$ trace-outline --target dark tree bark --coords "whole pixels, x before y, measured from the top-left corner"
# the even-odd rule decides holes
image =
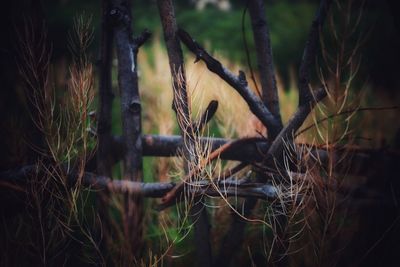
[[[275,118],[277,124],[276,127],[276,131],[280,131],[283,127],[282,122],[279,105],[278,91],[276,81],[272,53],[272,49],[270,41],[268,24],[265,15],[264,0],[249,0],[247,3],[251,20],[254,41],[256,49],[257,58],[262,90],[262,100],[265,105],[270,111]],[[214,265],[217,266],[230,266],[230,261],[228,259],[232,260],[235,252],[241,249],[244,231],[247,223],[237,216],[234,216],[229,229],[225,236],[221,245],[218,257]],[[248,198],[244,200],[243,213],[245,217],[249,216],[256,205],[257,200],[253,198]],[[270,141],[272,141],[275,135],[270,136]],[[266,149],[261,151],[266,152]]]
[[[345,147],[337,147],[333,153],[328,154],[326,150],[319,147],[304,144],[309,149],[315,159],[324,167],[329,165],[329,157],[333,157],[337,165],[335,169],[335,173],[346,173],[350,175],[365,175],[367,171],[367,167],[371,163],[372,159],[376,159],[375,154],[380,150],[370,149],[349,149]],[[201,137],[197,140],[201,143],[210,145],[213,151],[229,143],[233,144],[221,152],[220,157],[223,160],[228,160],[239,161],[250,164],[255,163],[261,163],[266,160],[267,154],[263,151],[268,151],[271,146],[271,142],[263,138],[236,139],[213,138]],[[183,138],[179,136],[142,135],[143,152],[143,156],[165,157],[178,156],[184,145]],[[114,137],[111,152],[114,158],[114,163],[122,159],[125,152],[122,137]],[[395,151],[388,150],[383,153],[384,157],[381,158],[382,162],[393,157],[398,157]],[[348,155],[350,160],[344,161],[335,160],[344,158],[344,155]],[[89,168],[86,169],[94,172],[94,168]],[[93,165],[89,163],[87,166]]]
[[[139,95],[137,69],[137,53],[140,46],[149,36],[149,32],[145,32],[140,36],[134,39],[131,26],[132,21],[130,0],[114,0],[111,12],[112,19],[115,26],[114,29],[116,48],[118,61],[118,81],[121,98],[121,107],[123,138],[126,150],[123,161],[124,169],[123,179],[131,181],[142,181],[142,151],[141,128],[141,104]],[[138,255],[141,248],[143,211],[142,210],[142,201],[139,196],[134,199],[130,196],[126,195],[125,202],[124,225],[124,229],[129,245],[129,249],[134,255]]]
[[[320,36],[321,31],[331,4],[333,0],[321,0],[319,8],[312,23],[310,32],[308,36],[307,42],[305,46],[299,71],[299,79],[298,83],[299,95],[299,106],[306,105],[310,102],[313,98],[310,86],[310,75],[311,69],[315,62],[319,46]]]
[[[204,111],[200,118],[199,118],[197,122],[194,122],[192,126],[194,133],[198,135],[206,125],[209,122],[216,112],[218,107],[218,101],[214,100],[212,100]]]
[[[262,90],[262,100],[267,107],[275,117],[279,123],[281,128],[283,127],[281,117],[279,104],[278,91],[276,83],[275,73],[273,61],[271,42],[270,41],[269,29],[265,15],[265,8],[263,0],[248,0],[248,6],[253,32],[254,41],[256,49],[257,58]]]
[[[177,33],[178,29],[175,16],[172,0],[158,0],[157,2],[168,53],[170,69],[173,81],[173,87],[174,97],[173,108],[176,113],[178,123],[180,127],[184,142],[186,144],[183,152],[185,160],[185,172],[189,173],[191,168],[190,164],[194,164],[197,159],[192,155],[198,155],[195,151],[196,146],[194,144],[196,136],[195,130],[191,121],[190,102],[188,98],[182,51]],[[212,260],[212,256],[211,247],[209,239],[209,225],[207,212],[203,204],[195,198],[193,207],[190,210],[190,214],[194,223],[194,228],[195,234],[197,265],[202,267],[211,266]]]
[[[243,243],[245,227],[248,223],[235,213],[232,213],[232,221],[230,227],[225,235],[219,248],[219,252],[213,266],[216,267],[227,267],[231,266],[233,260],[236,253],[241,250]],[[246,218],[250,216],[252,211],[257,203],[257,199],[253,197],[247,197],[243,203],[243,212],[242,216]]]
[[[121,194],[127,194],[131,196],[139,196],[149,198],[161,198],[175,187],[175,183],[171,182],[161,183],[148,183],[125,180],[114,180],[108,177],[95,174],[95,173],[86,172],[81,176],[79,172],[72,170],[66,176],[68,186],[72,188],[77,184],[78,177],[82,178],[82,185],[97,192],[105,192]],[[277,189],[272,185],[252,182],[247,179],[241,179],[235,178],[217,181],[213,184],[208,181],[196,181],[197,189],[190,186],[186,186],[189,191],[199,196],[206,195],[217,197],[221,197],[221,193],[223,197],[251,197],[266,200],[274,200],[277,196]],[[27,195],[26,189],[32,176],[45,174],[47,170],[36,165],[28,165],[21,168],[0,172],[2,186],[7,187],[15,192],[22,192]],[[67,172],[66,167],[59,171]]]
[[[112,157],[110,146],[112,145],[112,135],[111,131],[112,121],[112,102],[113,100],[111,71],[112,65],[112,55],[113,35],[113,31],[110,19],[111,5],[110,0],[103,0],[102,5],[101,40],[100,47],[99,72],[100,79],[99,82],[99,95],[98,110],[97,114],[98,118],[97,131],[98,144],[97,151],[97,172],[101,175],[111,177]]]
[[[273,140],[279,132],[281,126],[279,122],[259,98],[248,85],[244,72],[240,71],[238,75],[233,74],[218,61],[205,51],[188,33],[181,29],[179,31],[179,36],[181,40],[196,57],[196,62],[199,60],[203,60],[209,70],[217,75],[238,92],[247,103],[251,111],[267,128],[268,132],[268,137]]]
[[[281,162],[284,156],[284,143],[292,143],[295,133],[301,126],[317,102],[323,99],[326,95],[326,90],[325,85],[320,89],[313,93],[310,86],[310,72],[317,55],[320,32],[328,12],[332,0],[321,0],[319,8],[312,23],[310,33],[304,51],[299,73],[299,81],[298,85],[299,95],[299,101],[298,108],[285,127],[280,132],[272,144],[267,153],[267,157],[266,164],[276,164],[277,168],[281,168]],[[284,211],[285,207],[277,207],[278,215],[275,220],[276,242],[272,248],[271,255],[269,262],[272,266],[287,266],[287,242],[286,238],[287,222],[287,217]]]
[[[113,30],[110,18],[111,6],[110,0],[102,0],[102,12],[100,49],[99,58],[99,96],[97,114],[97,136],[98,140],[97,149],[97,174],[103,176],[112,177],[113,156],[111,152],[111,147],[113,142],[113,138],[111,130],[112,124],[112,103],[113,99],[112,86],[112,77],[111,73],[112,63],[113,39]],[[107,245],[111,242],[111,238],[108,233],[110,233],[111,225],[108,211],[107,192],[102,192],[98,194],[97,203],[100,218],[102,222],[99,226],[99,231],[97,234],[101,250],[107,252],[109,249]]]

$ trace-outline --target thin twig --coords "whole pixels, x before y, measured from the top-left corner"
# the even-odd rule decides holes
[[[333,114],[326,117],[322,118],[318,120],[312,124],[307,126],[303,129],[295,134],[295,138],[296,137],[307,131],[312,128],[317,127],[315,126],[325,121],[329,120],[333,118],[347,114],[353,113],[361,111],[382,111],[386,110],[399,109],[399,107],[398,106],[394,106],[392,107],[369,107],[357,108],[341,111],[341,112],[337,114]]]

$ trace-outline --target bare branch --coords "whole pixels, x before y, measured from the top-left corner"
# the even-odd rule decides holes
[[[125,0],[118,4],[119,1],[113,1],[117,3],[111,11],[115,26],[115,38],[118,63],[118,80],[121,96],[121,107],[123,126],[123,137],[126,149],[124,164],[125,168],[124,178],[128,180],[138,181],[142,179],[142,162],[141,125],[141,106],[138,87],[137,66],[136,60],[139,44],[135,42],[136,39],[132,38],[131,19],[131,14],[128,3]]]
[[[177,32],[178,29],[175,17],[175,13],[172,0],[158,0],[157,2],[167,48],[171,73],[173,81],[174,100],[173,107],[176,113],[179,126],[184,140],[186,144],[183,151],[186,160],[184,163],[186,173],[190,173],[190,166],[197,161],[192,155],[196,155],[195,135],[196,133],[192,127],[190,112],[190,103],[187,92],[185,75],[182,52]],[[189,211],[195,226],[196,253],[197,253],[198,266],[210,266],[212,261],[212,256],[211,247],[209,239],[209,224],[207,211],[201,202],[195,200],[196,204]]]
[[[262,89],[262,100],[267,107],[275,117],[279,123],[281,128],[283,127],[281,117],[279,103],[278,92],[276,82],[270,38],[269,29],[265,15],[265,8],[263,0],[249,0],[248,3],[249,12],[251,19],[254,41],[256,49],[258,64]]]
[[[220,77],[237,91],[241,95],[248,105],[253,114],[267,127],[269,136],[270,138],[274,138],[278,133],[280,129],[280,124],[263,103],[249,87],[246,80],[244,72],[240,72],[238,76],[235,75],[227,69],[218,61],[206,52],[188,33],[181,29],[179,29],[178,33],[181,40],[188,48],[193,53],[196,55],[196,61],[203,60],[206,64],[208,69]]]
[[[254,163],[261,162],[267,158],[266,152],[271,146],[268,140],[261,138],[254,138],[242,139],[240,142],[236,139],[212,138],[202,137],[198,139],[202,143],[210,145],[213,151],[226,144],[231,142],[231,145],[221,152],[219,156],[221,160],[234,160],[249,164]],[[374,155],[380,150],[368,149],[349,148],[343,147],[334,149],[334,154],[328,155],[325,149],[317,146],[308,147],[315,158],[317,158],[323,166],[328,166],[329,162],[328,157],[342,158],[345,152],[352,158],[344,162],[338,162],[334,172],[341,173],[344,169],[348,174],[357,175],[364,175],[368,166],[375,157]],[[143,156],[149,156],[164,157],[177,156],[184,145],[182,136],[142,135],[143,151]],[[116,137],[113,142],[112,149],[113,158],[117,160],[122,158],[124,153],[123,142],[121,137]],[[395,156],[396,152],[387,151],[385,158]],[[298,144],[303,146],[307,144]]]
[[[271,45],[270,41],[268,25],[265,16],[264,0],[249,0],[247,2],[251,19],[253,34],[257,57],[259,74],[260,76],[262,91],[262,100],[266,107],[269,109],[279,125],[278,131],[280,131],[283,127],[280,111],[278,93],[275,76]],[[242,244],[243,237],[246,224],[237,214],[233,213],[232,221],[228,231],[223,239],[220,248],[219,254],[214,265],[217,266],[229,266],[230,262],[229,259],[232,259],[235,252],[239,250]],[[242,210],[245,217],[249,216],[256,205],[257,201],[255,198],[248,198],[244,200]]]
[[[311,68],[316,59],[320,34],[320,30],[321,31],[330,6],[333,0],[321,0],[319,8],[314,19],[312,23],[311,28],[306,45],[304,50],[302,59],[299,71],[299,82],[298,86],[299,90],[299,106],[307,104],[312,99],[312,95],[310,89],[310,74]]]
[[[112,72],[113,33],[113,29],[110,18],[111,4],[111,0],[102,0],[101,29],[101,33],[99,62],[99,75],[98,112],[92,115],[97,118],[97,128],[96,135],[98,139],[96,163],[97,173],[108,177],[112,178],[113,156],[111,152],[113,140],[112,131],[112,104],[114,96],[112,89]],[[110,232],[111,225],[110,218],[108,215],[108,204],[107,197],[103,194],[98,194],[98,204],[97,202],[100,217],[103,222],[100,226],[103,233]],[[106,247],[105,242],[111,242],[110,237],[106,234],[104,239],[99,240],[103,247]]]
[[[174,97],[173,110],[177,113],[178,121],[183,120],[187,120],[189,117],[189,105],[187,92],[186,87],[186,79],[184,69],[184,64],[182,51],[177,34],[177,30],[178,28],[176,22],[174,8],[171,0],[165,1],[157,1],[161,22],[163,27],[164,37],[167,49],[171,74],[173,81]],[[182,110],[182,114],[185,118],[179,119],[178,107]]]
[[[313,93],[310,88],[310,71],[312,64],[315,60],[318,48],[319,36],[323,23],[325,19],[332,0],[321,0],[320,5],[315,18],[312,23],[309,35],[303,55],[299,73],[299,102],[298,109],[289,121],[287,125],[282,130],[274,141],[267,153],[269,158],[270,159],[282,157],[283,143],[292,140],[296,132],[301,126],[315,105],[326,96],[326,88],[322,88]]]
[[[99,80],[100,78],[99,85],[98,115],[97,130],[98,141],[97,156],[97,170],[99,174],[111,177],[112,160],[110,151],[112,139],[111,130],[112,120],[111,122],[112,103],[113,97],[111,81],[112,54],[113,34],[113,30],[110,21],[110,15],[109,15],[111,8],[109,0],[102,0],[102,13],[101,36],[99,67]]]
[[[265,156],[263,152],[269,148],[269,142],[262,138],[249,138],[238,140],[240,139],[232,139],[216,138],[200,137],[199,140],[203,145],[208,144],[211,148],[212,151],[214,151],[230,142],[232,144],[219,154],[219,157],[224,160],[232,160],[241,161],[249,163],[254,161],[259,162],[263,160]],[[142,139],[143,145],[143,152],[145,156],[160,156],[162,157],[175,156],[179,155],[179,151],[184,147],[183,138],[179,136],[143,135]],[[114,146],[117,150],[120,146],[121,138],[116,138]]]
[[[116,48],[118,61],[118,81],[121,98],[121,107],[123,138],[126,150],[123,161],[124,165],[123,179],[131,181],[140,181],[143,179],[142,170],[142,153],[141,124],[141,105],[138,86],[137,63],[137,55],[139,47],[150,36],[147,31],[137,38],[133,38],[131,24],[132,24],[131,7],[129,0],[113,0],[113,7],[110,14],[115,26],[114,28]],[[138,255],[141,247],[142,233],[142,222],[143,218],[142,201],[140,197],[133,198],[128,195],[125,196],[124,232],[127,237],[128,245],[134,254]]]
[[[326,92],[324,88],[319,89],[315,95],[315,99],[314,99],[307,103],[300,105],[297,110],[292,116],[288,123],[282,130],[276,138],[268,150],[267,154],[270,159],[275,157],[280,158],[282,155],[284,142],[292,140],[296,132],[301,126],[315,105],[317,103],[323,99],[326,95]]]
[[[147,29],[145,29],[139,36],[135,37],[133,41],[136,45],[138,48],[142,46],[151,36],[151,32]]]
[[[210,196],[221,197],[221,193],[225,197],[253,197],[267,200],[271,200],[277,197],[277,190],[273,185],[249,182],[245,179],[229,179],[219,181],[213,185],[208,181],[197,181],[191,184],[186,184],[186,189],[200,196],[205,194]],[[89,189],[98,190],[104,190],[113,193],[127,194],[149,198],[160,198],[175,187],[175,183],[171,182],[167,183],[147,183],[124,180],[114,180],[104,176],[99,176],[93,173],[85,172],[82,178],[82,184]],[[46,170],[41,169],[36,165],[28,165],[17,169],[0,172],[1,181],[11,183],[19,192],[23,186],[30,181],[31,176],[39,174]],[[69,186],[73,187],[76,184],[79,174],[75,172],[70,172],[67,176]]]

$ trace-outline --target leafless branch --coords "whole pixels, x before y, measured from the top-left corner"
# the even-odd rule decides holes
[[[255,43],[259,74],[261,82],[262,92],[262,100],[265,105],[271,112],[278,124],[277,132],[283,128],[280,112],[278,93],[276,82],[272,53],[272,49],[270,41],[268,24],[265,15],[264,0],[248,0],[247,3],[249,10],[253,32],[254,43]],[[230,262],[229,259],[232,259],[235,252],[239,250],[242,243],[246,223],[234,213],[231,224],[220,246],[220,251],[215,263],[215,266],[229,266]],[[253,198],[246,198],[243,203],[243,215],[246,217],[250,215],[257,202],[257,200]]]
[[[272,144],[267,153],[267,157],[277,157],[277,158],[281,157],[283,149],[283,144],[293,139],[295,133],[301,126],[315,105],[317,103],[323,99],[326,95],[326,92],[324,88],[319,89],[315,95],[315,99],[314,99],[307,103],[300,105],[297,110],[292,116],[287,124],[281,131]]]
[[[98,141],[97,156],[97,170],[99,174],[105,175],[111,177],[112,160],[110,160],[111,153],[109,153],[111,146],[112,137],[111,132],[111,126],[112,124],[111,119],[112,103],[113,97],[111,81],[112,54],[113,34],[113,30],[110,21],[110,14],[111,6],[109,0],[103,0],[102,5],[101,40],[100,46],[99,73],[99,94],[97,132]]]
[[[218,107],[218,101],[214,100],[212,100],[204,111],[203,113],[197,122],[194,123],[193,128],[195,133],[197,133],[201,132],[204,127],[212,118],[216,112]]]
[[[225,197],[253,197],[268,200],[276,199],[277,190],[273,185],[250,182],[246,180],[236,179],[227,179],[215,183],[217,189],[208,181],[197,181],[191,184],[186,184],[187,189],[192,191],[197,195],[202,195],[204,194],[215,197],[221,197],[221,193]],[[160,198],[175,187],[175,183],[171,182],[165,183],[147,183],[125,180],[115,180],[89,172],[85,172],[82,179],[82,183],[86,188],[94,190],[104,190],[113,193],[126,194],[150,198]],[[17,169],[0,172],[0,177],[3,182],[7,182],[15,186],[19,190],[29,181],[31,176],[39,174],[43,171],[36,165],[28,165]],[[68,183],[71,187],[76,185],[78,174],[73,171],[67,174]]]
[[[321,0],[319,8],[314,19],[312,23],[311,28],[306,45],[304,50],[302,59],[299,71],[299,81],[298,85],[299,91],[299,106],[305,105],[313,99],[312,94],[310,90],[310,72],[313,65],[316,59],[317,54],[320,35],[321,30],[325,20],[330,6],[333,0]]]
[[[264,0],[247,0],[252,25],[254,41],[256,49],[258,64],[262,89],[262,99],[264,103],[274,116],[279,123],[282,129],[282,124],[279,103],[278,92],[276,82],[274,66],[273,62],[272,49],[270,40],[269,29],[265,14]]]
[[[269,110],[251,89],[249,87],[244,72],[240,71],[238,76],[235,75],[227,69],[217,60],[205,51],[188,33],[181,29],[179,29],[178,33],[181,40],[188,48],[193,53],[196,55],[196,61],[203,60],[206,64],[208,69],[220,77],[237,91],[244,99],[253,113],[268,129],[269,137],[274,138],[278,134],[280,127],[279,123]]]
[[[136,38],[133,38],[131,24],[132,19],[131,14],[131,6],[129,0],[114,0],[112,9],[110,13],[114,26],[115,39],[118,62],[118,81],[121,97],[122,131],[126,151],[124,155],[124,170],[123,179],[137,182],[142,180],[142,155],[141,122],[141,105],[138,86],[137,65],[137,55],[139,47],[149,38],[149,33],[146,31]],[[142,226],[143,214],[140,198],[133,199],[127,194],[125,198],[124,230],[131,249],[135,255],[140,251],[142,235]]]
[[[325,97],[327,92],[326,91],[325,85],[320,89],[313,93],[310,88],[310,70],[314,61],[316,60],[316,56],[318,49],[318,45],[320,33],[332,0],[321,0],[319,9],[312,23],[311,28],[303,55],[299,73],[299,103],[298,108],[294,115],[291,118],[288,123],[280,132],[268,151],[268,158],[280,158],[283,150],[283,143],[292,140],[296,132],[301,126],[315,105]]]
[[[178,28],[176,23],[174,7],[171,0],[158,0],[157,2],[167,48],[168,55],[171,74],[173,81],[174,102],[173,107],[176,113],[178,122],[185,144],[183,152],[185,158],[184,167],[186,173],[190,173],[191,169],[190,165],[196,164],[197,159],[192,155],[197,155],[196,151],[195,138],[196,132],[193,128],[193,124],[191,121],[190,101],[188,97],[186,85],[186,78],[184,68],[182,51],[177,33]],[[212,261],[212,255],[209,237],[209,224],[207,211],[201,202],[196,201],[190,210],[190,214],[194,222],[195,230],[196,249],[198,266],[210,266]]]
[[[264,151],[268,151],[271,146],[269,141],[263,138],[250,138],[241,140],[235,139],[214,138],[202,137],[198,140],[204,144],[209,144],[213,151],[229,143],[232,144],[219,154],[220,159],[225,160],[229,160],[240,161],[248,164],[255,163],[259,163],[266,159],[267,155]],[[323,147],[311,146],[309,149],[314,157],[320,161],[321,166],[327,166],[329,156],[336,158],[342,158],[343,152],[351,156],[349,160],[345,162],[338,162],[335,171],[340,173],[344,169],[348,174],[357,175],[364,175],[367,167],[375,157],[376,153],[382,153],[381,151],[373,149],[367,149],[339,147],[334,149],[334,154],[328,155],[326,151]],[[143,156],[149,156],[164,157],[177,156],[184,145],[182,136],[142,135],[143,151]],[[122,137],[115,137],[113,143],[111,152],[115,160],[122,159],[124,152]],[[398,156],[395,151],[387,151],[383,154],[389,157]]]

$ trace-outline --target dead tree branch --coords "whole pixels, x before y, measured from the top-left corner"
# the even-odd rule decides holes
[[[320,101],[326,96],[326,92],[324,88],[318,90],[315,95],[315,99],[313,99],[307,103],[300,105],[294,115],[293,114],[288,123],[281,131],[276,138],[268,150],[267,155],[271,158],[275,157],[280,158],[282,155],[284,144],[286,142],[290,142],[293,138],[296,132],[301,126],[315,105]]]
[[[339,174],[343,171],[352,175],[365,175],[368,166],[375,157],[377,153],[384,154],[382,161],[390,157],[399,157],[398,152],[394,151],[382,151],[374,149],[367,149],[340,147],[335,148],[334,153],[329,155],[323,147],[312,146],[304,144],[297,144],[301,146],[306,145],[315,159],[317,159],[322,166],[328,166],[329,162],[329,157],[333,157],[339,159],[347,154],[350,160],[337,162],[336,170]],[[199,142],[210,145],[212,152],[228,143],[232,144],[219,154],[220,159],[225,160],[230,160],[239,161],[250,164],[253,163],[259,163],[266,160],[266,151],[271,147],[270,142],[263,138],[251,138],[239,140],[235,139],[200,137]],[[178,136],[142,135],[143,153],[144,156],[168,157],[175,156],[179,156],[179,152],[184,147],[183,138]],[[124,154],[124,149],[122,137],[115,137],[113,143],[111,152],[115,160],[122,159]]]
[[[208,181],[198,181],[185,185],[186,189],[198,196],[205,195],[216,197],[221,197],[221,195],[225,197],[253,197],[266,200],[272,200],[277,197],[278,189],[271,185],[251,182],[245,179],[239,179],[233,178],[214,182],[215,187]],[[82,185],[89,189],[97,191],[103,191],[120,194],[127,194],[133,196],[139,196],[149,198],[161,198],[175,187],[175,183],[171,182],[165,183],[147,183],[125,180],[114,180],[108,177],[95,174],[89,172],[85,172],[82,177]],[[41,174],[46,171],[42,169],[37,165],[28,165],[21,168],[0,172],[0,180],[11,185],[19,191],[23,190],[26,185],[30,181],[32,176]],[[81,176],[79,173],[72,171],[66,175],[68,184],[71,188],[77,184],[77,178]]]
[[[324,84],[322,89],[320,89],[313,93],[310,86],[310,72],[317,55],[320,32],[328,12],[332,0],[321,0],[319,8],[313,21],[311,27],[307,42],[305,47],[299,72],[299,81],[298,85],[299,93],[299,100],[298,109],[281,132],[279,134],[268,151],[268,157],[273,158],[275,157],[280,158],[283,150],[283,143],[292,140],[296,132],[301,126],[315,105],[325,97],[327,92]]]
[[[178,33],[181,40],[192,53],[196,55],[196,61],[203,60],[209,70],[217,75],[232,87],[241,95],[248,105],[253,114],[267,127],[269,136],[270,138],[274,138],[279,132],[280,128],[280,124],[268,109],[252,90],[248,85],[244,72],[240,71],[238,76],[235,75],[227,69],[217,60],[205,51],[188,33],[181,29],[179,29]]]
[[[113,36],[113,29],[110,18],[111,4],[110,0],[102,0],[102,10],[100,52],[98,64],[99,64],[99,94],[97,118],[97,136],[98,140],[97,149],[96,166],[98,175],[103,175],[112,178],[113,156],[111,152],[110,154],[113,141],[112,131],[112,104],[114,96],[112,90],[112,76],[111,72],[112,68]],[[105,251],[107,249],[106,242],[111,242],[111,237],[107,234],[110,232],[111,224],[108,214],[108,204],[107,197],[103,194],[98,195],[97,203],[100,217],[103,222],[100,226],[99,225],[101,233],[104,233],[105,238],[98,241]]]
[[[192,127],[193,128],[195,133],[197,134],[200,133],[205,126],[212,118],[216,112],[218,107],[218,101],[214,100],[212,100],[207,107],[197,122],[194,123]]]
[[[233,160],[246,162],[250,163],[255,161],[259,162],[263,160],[264,156],[262,151],[266,151],[269,147],[269,143],[267,140],[260,138],[247,138],[240,141],[236,139],[212,138],[206,137],[199,137],[199,142],[205,145],[209,143],[212,152],[228,143],[232,144],[218,155],[222,160]],[[178,156],[184,145],[184,141],[182,137],[178,136],[143,135],[142,138],[144,156],[162,156],[160,157]],[[121,138],[115,138],[115,149],[119,149],[121,141]]]
[[[195,140],[196,134],[191,121],[190,103],[187,92],[182,50],[177,33],[178,28],[175,17],[175,13],[172,0],[158,0],[157,2],[167,48],[168,55],[171,74],[173,81],[174,102],[173,107],[175,111],[185,145],[183,152],[185,159],[184,165],[186,174],[191,171],[190,165],[196,162]],[[194,226],[198,266],[210,266],[212,259],[211,245],[209,239],[209,230],[210,226],[208,220],[208,215],[206,210],[201,202],[195,201],[196,202],[190,210],[190,214],[194,222]]]
[[[318,50],[318,46],[320,38],[320,34],[329,9],[332,2],[332,0],[322,0],[318,10],[312,23],[310,32],[305,46],[299,71],[299,80],[298,84],[299,94],[299,106],[306,105],[310,102],[313,98],[310,88],[310,74],[312,66],[315,62]]]
[[[112,124],[111,119],[112,103],[113,97],[111,81],[112,54],[113,36],[113,30],[110,21],[110,16],[111,6],[109,0],[103,0],[102,3],[101,41],[100,48],[99,71],[100,75],[99,88],[98,116],[97,129],[98,142],[97,153],[97,170],[99,174],[111,177],[112,160],[110,158],[111,155],[110,150],[112,140],[111,129]]]
[[[114,0],[111,15],[114,25],[115,39],[118,62],[118,81],[121,98],[121,106],[123,137],[126,151],[124,157],[124,170],[123,179],[130,181],[142,181],[142,160],[141,125],[141,104],[139,94],[137,70],[137,55],[139,47],[149,37],[149,33],[145,31],[139,38],[133,38],[131,26],[132,18],[130,1],[126,0]],[[143,215],[140,198],[133,199],[128,195],[126,195],[125,202],[125,211],[124,230],[132,252],[137,255],[141,247]]]
[[[279,125],[278,131],[280,131],[283,127],[280,111],[278,93],[276,82],[269,32],[267,21],[265,15],[264,0],[248,0],[247,3],[251,20],[254,42],[255,43],[258,67],[262,90],[262,100],[266,107],[269,109]],[[231,262],[227,259],[232,259],[235,252],[239,250],[242,243],[244,231],[246,224],[242,219],[235,214],[233,214],[231,225],[220,246],[220,252],[214,264],[216,266],[229,266]],[[243,215],[247,217],[250,215],[257,202],[257,200],[253,198],[248,198],[244,200],[243,209]]]
[[[262,89],[262,99],[264,103],[278,122],[281,128],[283,127],[281,117],[279,103],[278,92],[275,75],[270,37],[268,24],[265,15],[265,8],[263,0],[247,0],[252,27],[258,63],[258,69],[259,71]]]

